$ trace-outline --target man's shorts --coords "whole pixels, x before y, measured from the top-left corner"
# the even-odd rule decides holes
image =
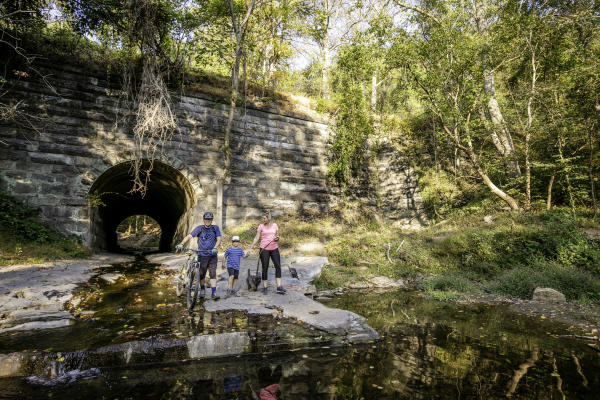
[[[227,268],[227,269],[229,276],[234,276],[234,279],[238,279],[239,273],[239,269],[229,268]]]
[[[203,279],[206,277],[207,269],[211,279],[216,279],[216,275],[218,256],[216,255],[212,255],[210,256],[200,256],[198,257],[200,277]]]

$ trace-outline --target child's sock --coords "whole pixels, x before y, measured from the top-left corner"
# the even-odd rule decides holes
[[[216,293],[216,287],[211,287],[211,291],[213,295],[214,294]]]
[[[205,285],[201,285],[201,289],[204,290],[205,290]]]

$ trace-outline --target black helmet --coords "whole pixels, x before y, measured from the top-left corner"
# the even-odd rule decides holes
[[[206,212],[205,214],[204,212],[203,219],[212,219],[214,218],[213,213],[209,212]]]

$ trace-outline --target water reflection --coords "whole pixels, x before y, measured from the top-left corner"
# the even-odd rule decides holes
[[[252,317],[234,313],[224,315],[199,313],[190,318],[165,320],[165,329],[174,329],[184,335],[193,332],[211,333],[236,329],[270,332],[269,339],[262,339],[264,346],[254,345],[253,354],[207,360],[133,365],[122,367],[103,367],[72,374],[71,378],[31,380],[16,378],[0,380],[0,398],[114,398],[155,399],[237,399],[269,398],[264,390],[269,389],[276,399],[504,399],[595,399],[600,391],[600,356],[582,342],[557,337],[569,332],[567,326],[516,314],[501,306],[460,306],[427,300],[414,293],[396,292],[381,294],[349,294],[329,302],[329,306],[348,309],[365,316],[369,324],[381,334],[381,341],[359,346],[336,346],[328,342],[314,340],[295,347],[278,347],[275,343],[285,343],[303,334],[291,325],[288,330],[281,328],[278,320]]]

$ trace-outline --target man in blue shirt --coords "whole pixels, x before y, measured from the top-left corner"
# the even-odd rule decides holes
[[[201,280],[200,296],[202,299],[205,295],[205,276],[208,269],[210,275],[211,291],[211,298],[218,301],[219,297],[216,293],[216,273],[218,257],[218,247],[221,243],[222,239],[220,230],[217,225],[212,225],[213,215],[211,212],[206,212],[203,216],[204,224],[196,227],[184,238],[180,244],[175,247],[179,248],[183,248],[186,242],[193,237],[198,237],[198,258]]]

